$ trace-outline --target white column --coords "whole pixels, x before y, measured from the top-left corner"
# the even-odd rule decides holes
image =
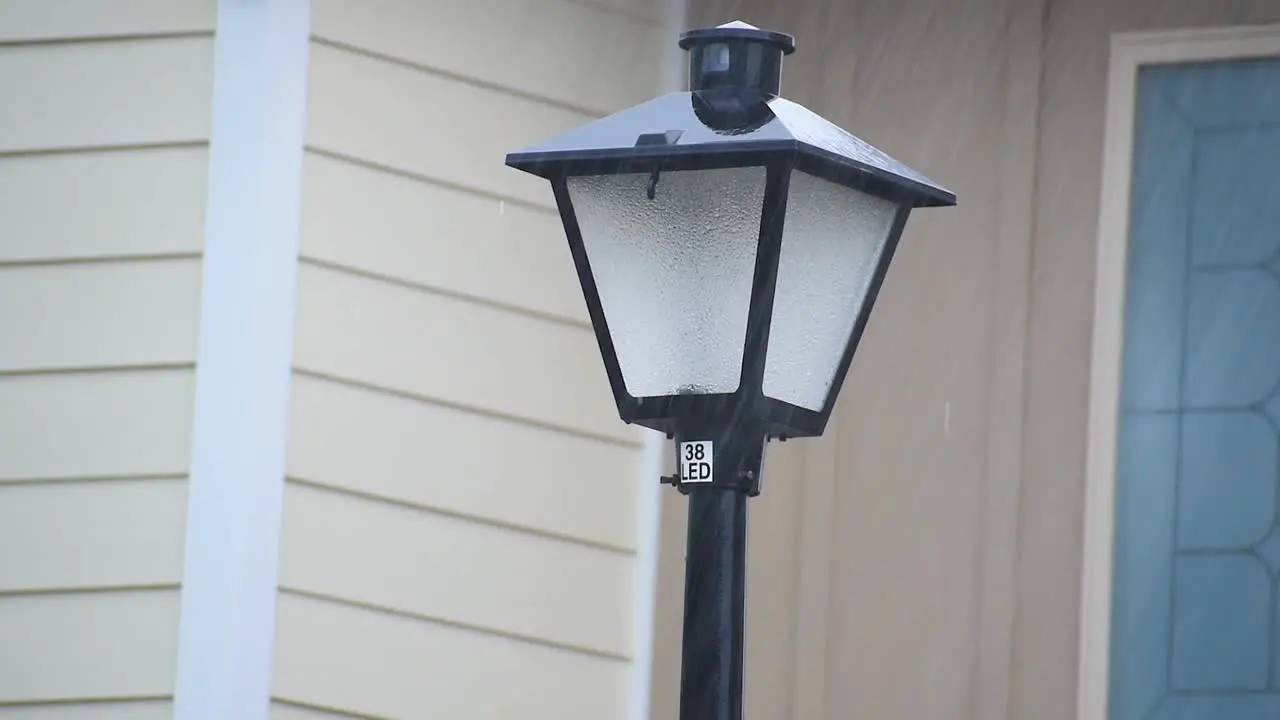
[[[266,720],[269,713],[280,529],[282,511],[294,323],[310,7],[310,0],[219,0],[218,9],[202,301],[175,703],[177,720]]]

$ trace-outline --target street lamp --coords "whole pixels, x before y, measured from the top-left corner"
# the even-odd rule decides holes
[[[679,45],[690,52],[690,92],[670,93],[506,156],[507,165],[550,180],[621,419],[666,433],[677,442],[678,473],[664,479],[690,497],[680,720],[739,720],[741,716],[746,518],[746,499],[759,493],[764,445],[770,440],[818,436],[823,432],[911,209],[956,204],[953,194],[804,107],[779,97],[782,59],[796,48],[789,36],[737,22],[683,33]]]

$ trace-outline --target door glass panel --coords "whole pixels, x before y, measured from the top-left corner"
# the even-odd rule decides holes
[[[1124,357],[1116,493],[1116,519],[1110,677],[1110,720],[1257,720],[1280,717],[1280,359],[1280,59],[1165,65],[1143,69],[1139,77],[1125,315]]]

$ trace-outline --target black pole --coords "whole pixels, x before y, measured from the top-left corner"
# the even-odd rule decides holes
[[[746,523],[747,496],[737,490],[707,487],[691,490],[689,501],[689,528],[687,545],[681,687],[680,720],[741,720],[742,714]]]
[[[681,682],[680,720],[742,720],[746,555],[747,507],[749,496],[757,494],[764,442],[762,435],[727,432],[712,440],[714,462],[710,479],[689,480],[685,460],[681,460],[681,491],[689,496]],[[704,440],[705,436],[678,439],[677,452],[684,450],[690,442]]]

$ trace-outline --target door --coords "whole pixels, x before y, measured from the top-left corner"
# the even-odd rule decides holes
[[[1116,472],[1108,720],[1262,720],[1280,717],[1280,211],[1280,59],[1258,59],[1148,66],[1138,76]]]

